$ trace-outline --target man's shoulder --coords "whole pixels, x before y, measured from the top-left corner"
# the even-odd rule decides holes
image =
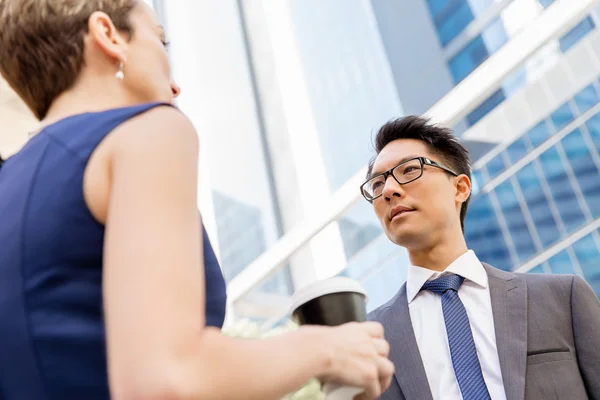
[[[577,277],[576,275],[568,274],[535,273],[515,273],[516,276],[525,281],[528,289],[566,289],[570,289],[574,281]]]
[[[508,281],[515,279],[522,282],[527,291],[529,300],[534,300],[540,297],[546,299],[550,296],[555,297],[562,297],[569,298],[573,287],[577,280],[584,280],[577,275],[567,274],[535,273],[511,272],[507,272],[500,270],[486,264],[488,271],[488,275],[494,275]]]
[[[398,302],[402,300],[402,296],[406,297],[406,284],[403,284],[399,290],[392,298],[382,305],[371,311],[368,315],[368,320],[383,323],[391,318],[394,311]]]
[[[531,286],[535,287],[542,286],[550,286],[554,287],[561,286],[572,286],[574,279],[581,279],[577,275],[569,274],[536,273],[520,272],[508,272],[484,263],[485,266],[489,275],[494,275],[500,277],[505,280],[510,280],[512,277],[522,281],[526,284],[528,288]]]
[[[391,309],[394,303],[394,297],[384,304],[380,306],[368,313],[368,321],[374,321],[381,322],[388,318],[384,318],[391,313]]]

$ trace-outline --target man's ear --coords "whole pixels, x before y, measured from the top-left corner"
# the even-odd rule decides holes
[[[456,195],[455,199],[458,203],[462,204],[468,199],[471,194],[471,188],[472,190],[471,181],[466,175],[462,174],[456,178]]]
[[[88,21],[88,25],[89,35],[92,40],[99,48],[103,50],[108,57],[115,60],[115,63],[124,62],[126,61],[126,57],[128,42],[114,25],[111,19],[106,13],[97,11],[92,14]]]

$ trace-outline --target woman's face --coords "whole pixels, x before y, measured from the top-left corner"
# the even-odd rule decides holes
[[[133,36],[127,45],[126,58],[124,65],[124,78],[123,82],[134,95],[139,98],[140,102],[158,101],[171,102],[179,95],[180,89],[171,79],[171,70],[166,49],[167,44],[164,29],[159,22],[155,12],[143,2],[139,2],[137,6],[131,11],[130,19],[134,29]]]

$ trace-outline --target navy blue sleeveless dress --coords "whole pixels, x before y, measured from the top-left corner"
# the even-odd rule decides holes
[[[47,127],[29,141],[23,149],[0,165],[0,400],[82,400],[109,399],[102,297],[102,259],[104,227],[93,218],[84,201],[82,185],[84,170],[90,155],[107,134],[127,120],[161,104],[148,104],[137,106],[72,116]],[[203,230],[206,294],[206,320],[208,325],[221,327],[224,321],[225,309],[225,283],[215,255],[206,234]]]

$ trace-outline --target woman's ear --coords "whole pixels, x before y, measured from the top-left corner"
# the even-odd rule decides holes
[[[94,12],[90,17],[88,23],[89,36],[94,43],[110,58],[115,60],[115,64],[126,61],[126,53],[128,42],[118,30],[113,23],[110,17],[105,12]]]

